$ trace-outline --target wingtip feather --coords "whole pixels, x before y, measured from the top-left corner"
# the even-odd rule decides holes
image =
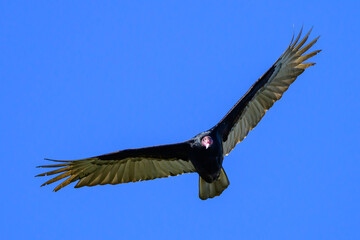
[[[56,162],[72,162],[72,160],[58,160],[46,158],[44,158],[44,160]]]
[[[294,48],[299,40],[302,34],[303,28],[303,26],[302,26],[298,35],[295,40],[292,44],[289,45],[291,45],[290,48]]]

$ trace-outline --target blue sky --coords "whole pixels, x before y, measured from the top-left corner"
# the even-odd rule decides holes
[[[360,210],[359,97],[359,1],[205,1],[60,1],[5,1],[0,2],[0,42],[1,116],[0,120],[1,175],[2,188],[0,224],[2,239],[213,239],[360,239]],[[314,60],[317,65],[308,69],[289,89],[248,136],[223,162],[231,184],[221,196],[211,200],[201,201],[198,197],[198,176],[193,174],[139,183],[76,189],[70,186],[56,193],[52,192],[53,186],[39,187],[46,178],[33,178],[42,171],[34,166],[45,164],[44,157],[59,159],[77,159],[124,149],[184,141],[216,124],[257,79],[266,71],[288,46],[294,27],[297,32],[303,24],[306,31],[314,25],[312,37],[322,35],[314,49],[324,49]]]

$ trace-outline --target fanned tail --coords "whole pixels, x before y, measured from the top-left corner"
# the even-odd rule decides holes
[[[220,195],[229,185],[230,183],[226,174],[223,168],[222,168],[219,176],[217,180],[212,183],[209,183],[204,180],[200,177],[199,178],[199,195],[200,199],[205,200],[209,198],[213,198]]]

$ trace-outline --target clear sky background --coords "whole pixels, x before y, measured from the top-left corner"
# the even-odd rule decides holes
[[[0,93],[1,115],[0,121],[1,175],[0,226],[2,239],[360,239],[360,183],[359,58],[360,1],[91,1],[4,1],[0,2]],[[191,174],[145,182],[75,189],[71,185],[56,193],[51,191],[56,185],[39,187],[47,178],[34,178],[43,171],[34,167],[48,163],[42,158],[77,159],[124,149],[178,142],[186,140],[216,124],[257,79],[268,69],[288,46],[294,29],[297,33],[303,24],[305,32],[314,26],[311,38],[322,35],[314,49],[324,50],[312,60],[318,64],[308,69],[297,80],[241,144],[225,158],[224,165],[231,183],[221,196],[204,202],[198,198],[198,174]]]

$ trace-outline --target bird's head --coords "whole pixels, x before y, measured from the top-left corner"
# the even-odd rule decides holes
[[[210,136],[206,136],[202,138],[201,142],[202,146],[204,146],[207,150],[213,143],[213,141],[211,137]]]

